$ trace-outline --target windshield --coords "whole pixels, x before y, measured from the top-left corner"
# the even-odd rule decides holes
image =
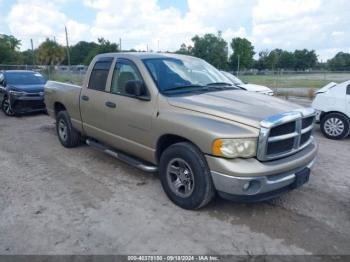
[[[232,83],[236,85],[241,85],[245,83],[238,78],[232,74],[224,71],[221,71]]]
[[[13,85],[35,85],[44,84],[47,82],[46,81],[42,75],[38,73],[26,72],[7,72],[6,75],[6,80],[8,84]]]
[[[144,59],[143,61],[157,85],[159,90],[163,92],[174,90],[191,91],[200,89],[204,87],[214,86],[227,87],[232,88],[230,81],[225,77],[219,71],[209,64],[202,60],[191,57],[176,58],[168,57],[164,58]]]

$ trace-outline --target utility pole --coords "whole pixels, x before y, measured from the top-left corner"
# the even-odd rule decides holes
[[[66,40],[67,56],[68,64],[69,72],[71,67],[70,61],[70,57],[69,46],[68,37],[67,28],[65,25],[65,32]]]
[[[119,47],[120,53],[122,50],[122,40],[123,39],[119,38]]]
[[[237,78],[239,76],[240,62],[240,55],[238,55],[237,68]]]
[[[32,52],[33,66],[35,66],[35,55],[33,45],[33,41],[34,40],[30,39]]]
[[[147,53],[149,51],[148,47],[148,43],[147,46]]]

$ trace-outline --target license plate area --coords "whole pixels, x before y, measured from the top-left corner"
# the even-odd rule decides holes
[[[303,185],[309,181],[310,173],[310,169],[308,168],[306,168],[296,173],[295,174],[295,180],[292,185],[291,185],[293,189],[297,188]]]

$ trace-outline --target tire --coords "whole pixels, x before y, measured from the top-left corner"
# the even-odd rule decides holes
[[[344,138],[348,136],[350,132],[350,124],[349,119],[345,116],[339,113],[332,113],[325,115],[322,119],[320,124],[321,130],[325,137],[329,138],[330,139],[339,140]]]
[[[64,147],[70,148],[78,146],[81,142],[81,136],[79,132],[74,129],[71,123],[70,118],[67,112],[65,111],[61,111],[57,114],[56,119],[56,130],[59,140]]]
[[[5,96],[1,104],[1,108],[5,115],[10,116],[15,116],[15,112],[12,111],[14,110],[12,110],[10,105],[9,98],[6,96]]]
[[[209,203],[215,195],[215,191],[210,172],[205,159],[203,155],[198,148],[191,144],[186,142],[181,142],[170,146],[161,155],[159,168],[160,178],[163,189],[170,200],[174,203],[182,208],[190,210],[198,209]]]

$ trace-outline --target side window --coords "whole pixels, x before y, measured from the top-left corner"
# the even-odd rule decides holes
[[[90,77],[88,88],[91,89],[99,91],[104,91],[105,89],[109,71],[110,68],[113,60],[113,58],[104,58],[96,62],[92,70]]]
[[[350,95],[350,83],[347,87],[347,89],[346,94],[349,95]]]
[[[114,69],[111,87],[111,93],[116,94],[120,94],[125,95],[126,93],[125,88],[126,84],[128,81],[137,80],[142,81],[142,79],[139,72],[134,64],[130,62],[126,61],[117,61],[117,62]]]

